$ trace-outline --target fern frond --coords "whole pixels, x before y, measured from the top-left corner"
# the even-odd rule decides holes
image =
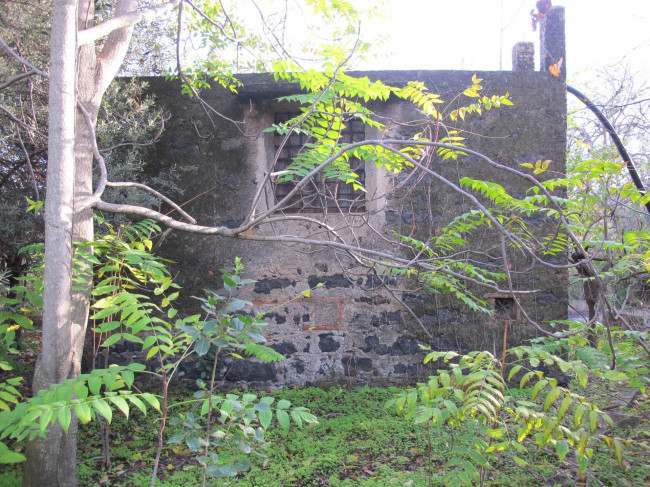
[[[285,360],[284,356],[270,347],[256,343],[249,342],[245,344],[244,350],[247,355],[254,357],[266,363],[277,362]]]

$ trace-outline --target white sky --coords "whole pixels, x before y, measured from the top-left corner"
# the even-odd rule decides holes
[[[514,44],[521,41],[536,41],[536,63],[539,56],[539,32],[531,31],[530,12],[535,6],[535,0],[387,0],[386,19],[376,19],[361,28],[371,32],[389,31],[392,39],[385,45],[387,57],[371,60],[358,68],[365,69],[441,69],[499,70],[501,46],[503,69],[511,70],[511,51]],[[567,66],[569,79],[588,77],[591,71],[616,63],[626,55],[635,68],[650,75],[650,0],[555,0],[553,4],[564,5],[566,14]]]

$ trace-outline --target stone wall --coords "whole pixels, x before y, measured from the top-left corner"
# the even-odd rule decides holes
[[[316,247],[172,233],[166,238],[161,254],[175,261],[174,272],[184,289],[181,307],[186,313],[198,309],[198,302],[189,297],[203,295],[205,289],[219,291],[219,269],[229,267],[238,255],[246,265],[245,276],[258,282],[242,290],[239,297],[253,302],[256,311],[267,311],[269,343],[288,359],[274,365],[245,360],[232,366],[227,380],[273,385],[353,381],[378,383],[398,382],[427,374],[419,343],[441,350],[485,349],[500,352],[505,322],[514,319],[508,334],[509,347],[536,335],[535,330],[518,316],[494,317],[470,312],[451,297],[410,290],[412,283],[394,281],[398,298],[409,306],[433,336],[431,340],[397,299],[382,287],[381,277],[353,265],[344,255]],[[220,121],[214,136],[203,137],[209,131],[204,112],[192,99],[179,96],[179,85],[159,79],[149,78],[150,89],[170,118],[149,162],[149,170],[176,169],[185,192],[180,201],[189,201],[184,208],[202,224],[235,226],[242,222],[274,151],[273,135],[260,131],[272,123],[274,111],[283,107],[274,99],[296,88],[274,82],[266,75],[242,76],[243,86],[238,95],[215,89],[203,96],[226,117],[247,122],[242,126]],[[550,158],[553,171],[564,172],[565,159],[566,98],[564,84],[546,73],[520,71],[516,72],[480,72],[487,95],[509,93],[515,106],[491,110],[480,117],[472,116],[460,125],[471,134],[466,145],[502,164],[518,167],[522,163]],[[471,206],[463,196],[448,190],[427,176],[417,180],[408,172],[392,175],[382,169],[367,167],[366,185],[369,195],[381,194],[398,185],[396,193],[368,202],[367,220],[384,235],[397,231],[425,239]],[[535,267],[514,279],[516,288],[542,290],[522,301],[535,320],[563,319],[567,314],[566,271]],[[445,100],[452,100],[471,83],[472,72],[444,71],[362,73],[390,84],[401,85],[410,80],[419,80]],[[436,171],[453,181],[466,176],[498,182],[518,197],[528,187],[505,173],[499,173],[477,158],[462,155],[457,161],[437,162]],[[388,120],[413,120],[417,115],[411,105],[392,99],[370,107]],[[366,137],[408,137],[410,129],[389,122],[385,133],[366,133]],[[499,243],[493,234],[479,234],[473,247],[487,251]],[[356,237],[380,250],[384,244],[368,231]],[[527,269],[532,263],[520,258],[512,258],[512,271]],[[477,290],[489,304],[509,297]],[[532,228],[542,228],[551,222],[537,216],[526,223]],[[220,365],[223,374],[230,366],[228,359]],[[312,288],[310,298],[300,293]],[[185,369],[188,378],[194,375],[190,368]],[[273,230],[283,233],[281,224]]]
[[[283,363],[263,364],[250,359],[232,363],[228,357],[220,361],[219,372],[230,383],[250,383],[259,386],[353,382],[358,383],[395,383],[427,376],[420,344],[436,350],[458,350],[486,349],[499,355],[507,322],[509,347],[536,336],[536,329],[525,322],[516,309],[506,309],[511,296],[473,288],[474,293],[499,310],[491,316],[471,312],[449,295],[425,293],[408,280],[391,278],[392,293],[387,290],[381,277],[357,265],[345,254],[313,245],[273,243],[171,232],[161,249],[162,255],[176,262],[172,267],[184,296],[179,302],[182,312],[197,312],[200,303],[190,296],[202,296],[205,290],[220,291],[220,268],[229,268],[238,255],[246,266],[244,276],[258,281],[242,289],[238,297],[253,302],[255,312],[266,312],[269,344],[287,357]],[[273,134],[261,131],[274,122],[274,112],[288,108],[276,98],[296,92],[295,85],[274,82],[269,75],[244,75],[238,95],[217,88],[201,94],[224,118],[212,114],[214,128],[198,102],[180,94],[180,85],[157,78],[148,79],[151,91],[168,116],[164,133],[148,160],[148,170],[153,173],[173,168],[179,176],[186,210],[203,225],[235,227],[242,222],[275,154]],[[553,160],[549,177],[565,171],[566,89],[563,80],[551,76],[545,69],[564,54],[564,10],[554,6],[549,22],[542,25],[542,37],[547,43],[542,54],[542,72],[533,71],[533,50],[530,44],[519,44],[513,51],[515,72],[478,72],[487,95],[508,93],[515,106],[498,108],[458,123],[469,135],[466,145],[499,163],[515,167],[542,159]],[[473,208],[467,198],[427,176],[417,176],[408,172],[393,174],[367,163],[365,184],[368,196],[364,215],[347,215],[346,228],[368,223],[354,233],[342,227],[342,238],[354,238],[380,252],[390,246],[382,237],[399,231],[426,240],[459,215]],[[567,317],[567,270],[538,266],[515,251],[510,254],[514,288],[540,290],[521,299],[531,318],[540,322]],[[473,72],[453,71],[383,72],[356,73],[399,87],[412,80],[421,81],[455,108],[460,103],[458,95],[471,84]],[[435,161],[435,171],[453,182],[464,176],[498,182],[515,196],[522,196],[529,185],[504,172],[498,172],[477,157],[461,156],[457,160]],[[382,103],[372,103],[370,108],[385,118],[386,130],[366,130],[366,138],[407,138],[415,129],[397,123],[419,118],[411,104],[392,98]],[[299,228],[310,235],[319,230],[318,224],[301,222],[253,228],[252,232],[282,234]],[[492,255],[501,244],[497,235],[487,230],[473,236],[472,248]],[[524,222],[533,233],[544,231],[553,221],[537,215]],[[187,363],[180,374],[189,381],[199,374],[195,363]],[[127,347],[119,351],[127,361],[136,351]],[[566,263],[566,255],[548,258],[551,263]],[[337,225],[336,216],[328,215],[327,223]],[[246,121],[237,125],[226,119]]]

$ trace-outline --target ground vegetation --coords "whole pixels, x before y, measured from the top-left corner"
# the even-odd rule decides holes
[[[18,404],[17,380],[2,382],[2,461],[27,460],[23,485],[75,485],[77,422],[97,421],[107,432],[115,409],[128,417],[131,409],[161,411],[151,485],[156,485],[169,409],[168,383],[186,354],[206,355],[211,345],[232,355],[250,354],[264,360],[281,359],[263,345],[262,322],[240,311],[250,304],[236,299],[241,262],[223,273],[225,295],[204,297],[201,313],[177,320],[172,304],[178,292],[161,262],[149,257],[157,223],[176,230],[227,237],[316,245],[341,251],[379,274],[417,278],[432,291],[450,293],[475,310],[488,311],[470,289],[468,282],[516,296],[533,291],[514,289],[508,266],[511,253],[522,253],[541,266],[584,269],[577,277],[586,290],[607,288],[604,278],[645,265],[650,237],[644,230],[624,231],[612,241],[607,218],[588,218],[598,203],[591,192],[575,191],[590,184],[632,205],[645,204],[648,196],[630,187],[604,187],[604,176],[622,170],[622,164],[602,158],[578,162],[571,173],[540,181],[535,176],[549,171],[549,160],[516,167],[505,166],[464,146],[464,134],[454,131],[453,122],[511,104],[507,94],[483,94],[482,79],[470,79],[460,108],[445,110],[441,98],[418,81],[398,88],[348,74],[347,65],[368,46],[358,38],[360,13],[346,2],[318,0],[306,2],[337,42],[311,46],[299,55],[290,53],[275,27],[287,24],[287,10],[273,24],[261,14],[262,35],[248,34],[230,4],[173,0],[155,5],[126,0],[100,5],[86,0],[56,0],[53,7],[49,61],[4,44],[4,52],[20,69],[3,83],[3,88],[37,79],[50,90],[46,112],[44,102],[20,117],[8,109],[1,154],[15,175],[20,167],[22,188],[39,193],[38,161],[45,144],[45,133],[33,131],[46,125],[48,146],[42,286],[39,272],[30,283],[5,292],[6,304],[19,308],[2,317],[5,342],[24,324],[23,298],[33,310],[42,304],[42,349],[34,376],[34,397]],[[301,115],[269,128],[286,139],[296,132],[308,133],[311,142],[279,178],[297,183],[285,198],[265,209],[259,193],[251,198],[249,217],[234,227],[198,225],[176,202],[146,184],[113,180],[98,144],[101,106],[127,54],[135,25],[172,13],[176,16],[176,75],[183,80],[187,94],[202,102],[207,119],[224,116],[202,100],[200,90],[215,82],[235,91],[237,70],[269,68],[278,79],[299,84],[304,92],[288,99],[301,106]],[[538,448],[549,446],[564,463],[571,448],[577,470],[593,479],[591,463],[596,441],[605,444],[623,466],[622,442],[596,431],[600,423],[609,424],[606,413],[535,369],[543,361],[573,375],[584,389],[586,363],[597,379],[629,383],[644,394],[648,371],[634,346],[647,350],[645,331],[636,329],[606,292],[599,292],[589,318],[546,326],[533,322],[515,299],[525,318],[551,339],[515,356],[530,370],[505,371],[508,358],[479,353],[464,357],[430,356],[430,360],[453,361],[454,375],[441,371],[427,384],[397,400],[398,410],[426,425],[479,428],[477,457],[454,464],[444,459],[454,483],[486,483],[499,454],[491,439],[510,432],[509,422],[525,420],[507,447],[517,450],[532,431]],[[430,176],[473,203],[474,208],[427,241],[395,234],[396,254],[385,254],[340,236],[336,229],[316,218],[288,216],[281,211],[319,173],[339,184],[361,186],[350,166],[350,157],[372,162],[393,172],[406,171]],[[166,441],[184,444],[192,451],[202,481],[243,475],[254,466],[227,449],[233,445],[247,457],[274,419],[283,427],[316,421],[311,412],[270,396],[216,394],[214,376],[192,399],[202,413],[184,412],[178,420],[179,432]],[[162,388],[161,397],[133,389],[136,372],[143,372],[144,364],[79,373],[88,315],[107,348],[120,339],[138,342],[155,358]],[[345,144],[340,134],[352,116],[377,129],[383,125],[363,103],[393,96],[412,102],[421,111],[420,132],[411,140],[374,140]],[[432,162],[469,154],[530,184],[529,193],[516,198],[498,184],[463,177],[449,181],[435,171]],[[478,267],[464,259],[473,232],[490,225],[501,239],[500,269]],[[141,221],[121,245],[95,239],[93,216],[95,212],[120,213]],[[250,231],[253,227],[296,219],[319,224],[319,233],[262,237]],[[107,188],[139,188],[176,211],[177,219],[139,201],[111,201],[104,196]],[[521,372],[535,383],[525,409],[510,408],[505,396],[506,377]],[[533,213],[553,218],[556,227],[548,236],[532,235],[521,222]],[[597,267],[585,244],[600,251],[622,253],[613,267]],[[571,251],[578,255],[573,264],[554,264],[544,257]],[[30,440],[24,453],[6,445],[5,439]],[[206,55],[186,62],[188,31],[192,48]],[[557,357],[578,347],[584,353],[571,362]],[[127,97],[107,107],[138,105],[137,97]],[[571,417],[576,429],[588,420],[578,436],[561,422]],[[530,462],[515,455],[514,460],[522,469],[530,468]],[[159,118],[142,115],[152,129]],[[593,331],[589,343],[580,341],[587,329]],[[275,183],[270,173],[262,186],[269,188]],[[154,297],[137,291],[149,285]],[[45,89],[30,85],[41,98]],[[562,197],[563,189],[577,197]]]

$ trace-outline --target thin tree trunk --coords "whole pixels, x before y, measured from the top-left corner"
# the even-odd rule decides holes
[[[74,337],[70,319],[72,276],[72,242],[74,189],[71,183],[74,178],[76,12],[77,0],[54,0],[50,53],[49,123],[47,190],[45,206],[45,264],[43,306],[43,344],[34,375],[33,393],[74,375],[74,364],[80,359],[69,346]],[[27,460],[24,471],[23,482],[24,487],[76,486],[76,425],[72,425],[67,436],[57,424],[51,428],[46,437],[29,442],[27,446]]]
[[[49,143],[46,207],[45,284],[43,310],[43,348],[36,368],[33,386],[34,392],[79,375],[88,315],[92,276],[81,290],[72,291],[72,277],[73,241],[89,241],[93,239],[93,225],[92,210],[74,211],[80,200],[91,195],[93,190],[92,171],[93,158],[92,145],[92,132],[76,108],[77,101],[81,101],[95,126],[103,95],[119,69],[129,46],[133,27],[124,27],[111,33],[105,41],[101,52],[97,55],[94,43],[76,49],[77,32],[94,26],[94,4],[92,0],[54,0],[50,58]],[[77,422],[74,415],[67,435],[57,426],[53,426],[44,438],[29,442],[23,480],[23,487],[76,487]],[[134,11],[138,0],[119,0],[116,9],[116,16]]]

